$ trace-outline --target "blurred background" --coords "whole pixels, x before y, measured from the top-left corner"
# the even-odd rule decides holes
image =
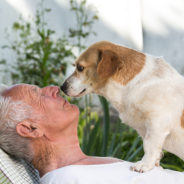
[[[163,56],[180,74],[184,74],[184,0],[115,0],[111,1],[103,0],[20,0],[0,0],[0,82],[8,84],[13,84],[22,82],[26,83],[39,85],[41,87],[52,84],[60,85],[63,81],[74,69],[72,66],[77,56],[88,46],[97,41],[106,40],[154,55],[159,56]],[[135,131],[121,123],[116,112],[104,98],[90,95],[80,99],[72,99],[68,98],[68,100],[79,105],[81,112],[79,123],[79,138],[82,149],[88,154],[102,156],[112,156],[131,161],[135,161],[140,160],[143,154],[142,141]],[[164,151],[165,155],[160,163],[163,167],[181,171],[184,171],[184,162],[175,156]]]

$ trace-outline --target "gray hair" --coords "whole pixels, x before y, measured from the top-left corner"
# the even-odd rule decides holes
[[[26,104],[21,101],[14,101],[9,97],[4,97],[1,95],[3,91],[7,89],[1,90],[0,90],[0,147],[6,152],[11,155],[17,158],[21,158],[31,162],[33,158],[33,151],[31,148],[31,143],[29,138],[26,138],[19,135],[16,130],[16,125],[20,122],[31,117],[32,108]]]

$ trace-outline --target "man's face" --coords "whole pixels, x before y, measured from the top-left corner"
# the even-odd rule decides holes
[[[78,121],[79,112],[78,107],[68,102],[63,98],[59,95],[59,87],[53,86],[49,86],[44,88],[40,88],[34,85],[20,84],[12,87],[5,91],[3,95],[5,96],[9,96],[13,99],[16,100],[20,100],[33,107],[34,113],[42,116],[39,121],[38,119],[39,126],[43,129],[44,133],[50,134],[54,134],[63,130],[74,122]]]

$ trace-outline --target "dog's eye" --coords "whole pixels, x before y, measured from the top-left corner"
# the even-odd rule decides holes
[[[77,69],[80,73],[81,72],[84,70],[84,67],[80,65],[77,65]]]

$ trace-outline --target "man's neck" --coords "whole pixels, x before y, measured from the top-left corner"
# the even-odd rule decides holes
[[[64,131],[61,136],[56,139],[58,140],[50,141],[45,138],[43,141],[43,139],[37,140],[33,142],[35,153],[32,163],[37,170],[39,171],[40,175],[41,176],[42,176],[48,172],[64,166],[71,165],[76,163],[86,158],[87,157],[82,151],[79,144],[77,133],[77,131],[71,131],[73,132]],[[72,130],[71,127],[70,130]]]

